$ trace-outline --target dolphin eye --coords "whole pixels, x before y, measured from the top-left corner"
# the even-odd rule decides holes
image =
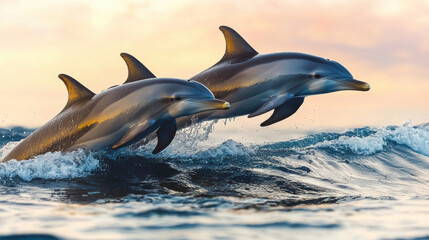
[[[179,101],[183,98],[179,97],[171,97],[170,100],[171,102],[178,101]]]

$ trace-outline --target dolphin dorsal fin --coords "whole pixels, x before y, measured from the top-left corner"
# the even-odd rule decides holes
[[[128,71],[128,77],[124,84],[127,83],[150,78],[156,78],[156,76],[141,63],[141,62],[131,55],[126,53],[122,53],[119,55],[123,58],[127,65]]]
[[[258,54],[258,52],[253,49],[236,31],[229,27],[225,26],[220,26],[219,29],[221,30],[224,35],[226,43],[226,48],[225,53],[223,57],[220,61],[221,62],[230,60],[235,59],[241,60],[242,59],[248,59]]]
[[[73,78],[65,74],[60,74],[58,77],[63,81],[66,86],[68,93],[68,101],[64,109],[66,109],[71,106],[77,102],[81,100],[90,98],[94,96],[95,94],[77,81]]]

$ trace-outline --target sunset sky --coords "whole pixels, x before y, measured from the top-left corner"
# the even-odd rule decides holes
[[[345,66],[355,78],[370,83],[372,89],[368,92],[346,91],[309,97],[297,113],[288,119],[270,127],[270,129],[313,129],[395,125],[411,120],[416,124],[429,122],[429,1],[355,1],[343,0],[295,1],[271,0],[267,1],[238,1],[224,0],[202,1],[197,0],[173,1],[89,1],[85,0],[71,1],[52,0],[38,1],[1,0],[0,8],[0,127],[18,126],[37,127],[42,125],[61,111],[67,100],[67,91],[57,74],[62,73],[69,74],[96,93],[113,85],[120,84],[127,78],[126,66],[119,54],[126,51],[139,59],[158,77],[190,78],[214,64],[222,57],[225,47],[223,35],[217,28],[221,25],[230,26],[238,32],[260,53],[283,52],[303,52],[335,60]],[[253,119],[239,118],[231,126],[246,126],[250,129],[259,129],[259,124],[268,118],[270,113]]]

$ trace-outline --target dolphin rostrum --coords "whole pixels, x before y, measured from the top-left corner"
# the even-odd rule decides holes
[[[12,159],[21,160],[27,159],[43,153],[57,151],[70,151],[80,148],[95,150],[118,148],[129,145],[147,136],[155,131],[158,137],[158,143],[153,153],[158,153],[170,144],[176,133],[176,118],[205,111],[229,108],[229,103],[214,98],[213,94],[204,86],[198,82],[167,78],[156,78],[146,69],[139,68],[129,76],[125,84],[109,88],[96,95],[71,77],[63,74],[58,75],[65,84],[68,91],[69,99],[64,109],[55,117],[18,144],[11,152],[4,157],[2,161],[7,161]]]
[[[228,111],[205,112],[192,117],[185,117],[178,119],[178,126],[188,125],[192,122],[234,117],[246,115],[250,118],[274,110],[271,116],[259,125],[267,126],[285,119],[295,113],[303,103],[306,96],[327,93],[344,90],[368,91],[370,88],[369,84],[361,81],[355,80],[347,69],[335,61],[303,53],[287,52],[264,54],[260,54],[256,51],[234,30],[222,25],[220,29],[224,35],[226,42],[226,50],[222,59],[210,68],[189,79],[202,83],[212,91],[216,98],[222,99],[231,103],[231,107]],[[127,62],[135,63],[136,59],[132,60]]]

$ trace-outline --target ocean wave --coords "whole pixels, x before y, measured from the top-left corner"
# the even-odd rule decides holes
[[[209,136],[212,132],[217,121],[209,121],[195,124],[190,127],[182,129],[176,133],[176,135],[171,144],[164,150],[155,156],[150,152],[156,147],[157,140],[155,139],[146,144],[141,146],[134,150],[125,149],[123,153],[130,154],[137,154],[144,157],[157,158],[202,159],[216,158],[220,160],[226,157],[241,156],[249,156],[255,153],[256,146],[247,146],[239,142],[229,139],[220,144],[213,146],[210,141]]]
[[[30,181],[34,179],[67,179],[87,176],[95,169],[99,168],[99,160],[91,153],[87,153],[82,150],[78,150],[70,153],[63,154],[59,152],[48,153],[40,155],[28,160],[22,161],[11,160],[11,161],[0,163],[0,180],[9,180],[19,178],[25,181]]]
[[[271,169],[280,169],[288,174],[305,175],[309,173],[329,178],[329,173],[324,170],[334,166],[337,172],[345,172],[341,175],[350,176],[350,167],[356,167],[353,174],[365,176],[365,172],[359,172],[361,168],[365,168],[381,175],[389,175],[388,171],[395,172],[398,168],[419,175],[419,169],[429,166],[424,156],[429,157],[429,124],[425,124],[414,126],[410,122],[399,126],[389,126],[377,128],[368,127],[352,129],[342,132],[323,132],[309,135],[303,138],[263,145],[245,144],[230,139],[220,144],[212,145],[208,136],[214,125],[199,125],[193,128],[179,132],[175,141],[160,154],[155,155],[151,153],[156,144],[156,140],[135,150],[128,149],[112,152],[102,152],[94,153],[81,150],[68,153],[57,152],[44,154],[25,161],[10,161],[0,164],[0,180],[20,178],[25,181],[30,181],[34,179],[70,179],[84,177],[96,172],[102,172],[105,165],[116,161],[116,165],[121,163],[117,159],[129,159],[123,169],[134,166],[130,161],[136,160],[143,164],[149,160],[172,164],[179,170],[202,168],[208,171],[220,167],[227,172],[241,171],[246,172],[248,168],[262,169],[260,173],[252,172],[247,174],[266,174],[270,178],[269,174],[279,174]],[[384,156],[369,159],[370,155],[378,156],[377,153],[388,153],[390,158],[405,159],[397,162],[398,166],[391,167]],[[17,144],[20,139],[18,136],[14,141],[3,142],[0,152],[3,156]],[[349,160],[355,156],[368,159],[355,166],[340,164]],[[407,165],[411,160],[405,155],[416,157],[416,153],[423,155],[421,159],[414,159],[413,167]],[[401,155],[393,150],[401,147],[409,148],[406,153]],[[16,128],[22,138],[31,131],[20,128]],[[5,134],[14,135],[13,131],[4,130]],[[318,167],[310,162],[318,162]],[[297,171],[304,168],[306,171]]]
[[[295,139],[283,142],[274,143],[261,146],[258,147],[262,149],[292,150],[296,152],[301,152],[310,149],[328,149],[334,153],[341,154],[372,155],[384,151],[388,151],[388,147],[394,147],[397,145],[403,145],[422,155],[429,156],[429,124],[413,125],[411,121],[399,126],[369,127],[350,129],[340,133],[336,132],[323,132],[309,135],[300,139]]]
[[[13,160],[6,162],[0,163],[0,180],[5,180],[19,178],[25,181],[30,181],[34,179],[70,179],[84,177],[89,175],[95,171],[102,171],[105,161],[118,161],[118,159],[133,159],[133,156],[140,156],[139,160],[150,159],[158,159],[160,162],[166,159],[185,162],[194,161],[202,163],[210,160],[218,162],[222,162],[224,158],[239,157],[245,157],[256,153],[252,148],[232,140],[228,140],[215,147],[208,147],[197,150],[196,146],[193,148],[194,152],[190,152],[189,148],[185,151],[181,152],[179,148],[170,148],[159,154],[155,155],[151,154],[153,146],[151,144],[140,147],[136,150],[124,149],[114,152],[88,152],[83,150],[79,150],[67,153],[55,152],[51,152],[37,156],[28,160],[20,161]],[[19,142],[11,142],[0,148],[1,156],[6,154]]]
[[[246,146],[238,142],[234,141],[230,139],[224,142],[218,146],[217,147],[202,151],[197,153],[197,157],[202,157],[219,158],[223,157],[240,156],[248,156],[253,155],[255,154],[255,150],[254,148],[250,146]]]
[[[215,158],[221,160],[226,157],[243,156],[249,156],[255,154],[254,147],[250,146],[246,146],[243,144],[230,139],[214,147],[200,146],[194,146],[192,149],[188,148],[184,151],[182,147],[177,148],[173,146],[168,150],[157,155],[154,155],[158,158],[165,158],[163,157],[172,158],[170,157],[179,158],[205,159],[211,158]],[[141,148],[143,153],[150,154],[146,148]]]
[[[32,133],[36,129],[31,129],[20,127],[13,127],[9,129],[1,129],[0,127],[0,146],[2,146],[10,142],[13,142],[18,141],[26,137]]]
[[[322,147],[329,148],[342,153],[349,151],[355,154],[362,155],[371,155],[384,150],[387,146],[391,145],[391,143],[404,145],[421,154],[429,157],[429,127],[426,125],[413,126],[411,122],[398,126],[390,126],[379,128],[375,128],[367,129],[369,135],[359,136],[353,136],[341,135],[338,139],[332,140],[328,140],[315,144],[314,147]]]

